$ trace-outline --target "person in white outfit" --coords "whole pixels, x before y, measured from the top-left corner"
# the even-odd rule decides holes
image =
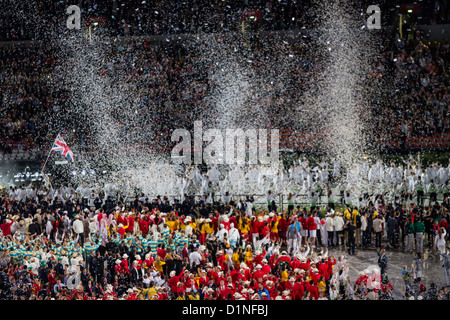
[[[329,212],[326,216],[325,222],[325,226],[327,233],[328,246],[331,247],[334,245],[333,240],[334,242],[335,223],[334,214],[330,213]]]
[[[229,231],[228,232],[228,238],[230,245],[232,248],[236,248],[238,242],[240,237],[238,229],[234,227],[234,223],[231,223],[230,226],[231,227]]]
[[[336,233],[336,243],[339,247],[339,243],[341,240],[341,245],[344,246],[343,231],[344,225],[344,221],[342,217],[342,213],[338,212],[340,213],[337,213],[334,219],[334,229]]]
[[[445,253],[446,247],[446,242],[445,238],[446,234],[446,230],[444,228],[440,228],[436,237],[435,238],[435,245],[439,253]],[[443,259],[441,255],[440,257],[441,261]]]

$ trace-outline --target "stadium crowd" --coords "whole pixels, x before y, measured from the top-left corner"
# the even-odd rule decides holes
[[[261,10],[261,27],[265,30],[285,30],[304,27],[305,21],[311,21],[314,14],[311,9],[315,1],[307,0],[287,0],[283,1],[273,0],[253,0],[243,1],[229,0],[225,1],[217,0],[205,4],[197,0],[191,0],[180,2],[146,0],[117,0],[109,2],[99,1],[85,1],[81,0],[76,3],[81,9],[84,16],[101,16],[106,19],[105,24],[114,35],[149,35],[228,31],[236,31],[240,26],[241,16],[245,10]],[[0,40],[20,40],[39,39],[44,34],[51,33],[52,28],[60,23],[64,22],[66,17],[65,13],[69,4],[64,1],[55,1],[43,0],[19,3],[9,0],[2,3],[0,21]],[[420,12],[419,19],[421,24],[444,24],[449,22],[448,5],[445,1],[428,1],[420,4]],[[400,1],[389,1],[383,0],[378,3],[385,16],[391,15]],[[368,1],[360,1],[361,7],[365,9],[374,3]],[[33,16],[26,15],[22,12],[34,12]]]
[[[161,133],[154,137],[152,148],[163,153],[174,146],[169,137],[175,128],[191,128],[200,113],[204,114],[210,102],[210,96],[217,84],[212,82],[207,73],[209,61],[207,57],[194,53],[184,56],[176,49],[171,52],[162,47],[146,47],[141,43],[134,43],[129,49],[122,52],[115,47],[104,47],[109,52],[107,57],[111,70],[103,70],[106,77],[112,76],[111,72],[123,74],[130,88],[136,88],[127,93],[133,101],[138,101],[151,115],[142,123],[152,131]],[[372,74],[367,76],[392,78],[396,89],[385,102],[378,103],[372,112],[376,126],[375,137],[387,147],[394,147],[394,141],[405,141],[409,137],[423,137],[448,133],[450,129],[448,106],[450,101],[448,71],[444,62],[449,59],[450,48],[449,44],[406,41],[397,49],[388,50],[373,66]],[[1,107],[11,112],[2,113],[0,137],[0,149],[6,154],[19,146],[25,150],[47,146],[54,138],[54,130],[62,128],[70,128],[74,117],[68,119],[56,116],[62,108],[70,110],[70,89],[66,87],[58,75],[59,64],[63,63],[51,46],[41,44],[36,47],[5,47],[0,50],[1,78]],[[302,66],[288,70],[291,80],[284,90],[275,89],[272,96],[261,95],[246,103],[260,107],[272,127],[296,129],[300,131],[314,130],[313,123],[295,121],[295,116],[302,108],[294,110],[289,101],[301,101],[301,90],[294,89],[297,85],[306,86],[321,69],[312,58],[306,58],[300,51],[289,65]],[[283,63],[276,55],[278,46],[254,49],[255,63],[247,66],[259,74],[270,74],[272,67]],[[89,138],[91,129],[87,126],[76,133],[69,131],[66,136],[68,143],[80,145]],[[274,58],[268,62],[263,59],[269,52]],[[84,121],[78,121],[78,125],[82,126]],[[267,82],[260,85],[267,86]]]

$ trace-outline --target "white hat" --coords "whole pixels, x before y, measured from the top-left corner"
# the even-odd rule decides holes
[[[185,221],[191,221],[191,217],[189,216],[188,215],[185,219]]]
[[[169,275],[170,277],[174,277],[176,274],[176,272],[175,271],[171,271]]]
[[[121,260],[118,259],[114,262],[117,264],[121,264]]]
[[[128,257],[129,256],[125,253],[123,256],[124,259],[127,259]]]
[[[256,269],[262,269],[262,267],[259,263],[255,268]]]

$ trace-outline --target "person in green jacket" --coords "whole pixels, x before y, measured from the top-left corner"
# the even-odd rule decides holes
[[[408,252],[412,252],[412,248],[413,246],[415,229],[414,228],[414,224],[411,217],[410,216],[405,224],[405,228],[404,226],[406,240],[405,243],[405,251]]]
[[[420,253],[423,249],[423,238],[425,230],[425,225],[422,218],[420,217],[415,221],[414,226],[415,235],[416,245],[416,251]]]

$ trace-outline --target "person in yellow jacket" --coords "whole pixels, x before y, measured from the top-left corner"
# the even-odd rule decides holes
[[[351,207],[348,207],[345,212],[344,215],[346,219],[347,220],[351,220],[355,226],[357,226],[355,233],[356,245],[361,245],[361,230],[359,226],[358,222],[361,217],[360,218],[360,214],[356,208],[355,206],[352,211],[350,215],[350,213]]]
[[[279,240],[278,225],[278,221],[279,217],[277,216],[272,212],[270,213],[269,214],[269,221],[270,235],[270,239],[275,242]]]
[[[253,253],[250,245],[247,245],[246,248],[246,250],[244,254],[244,260],[247,266],[251,269],[253,264]]]
[[[205,222],[206,237],[209,238],[213,233],[214,235],[214,225],[211,219],[209,218],[208,218],[205,220],[206,224]]]
[[[317,284],[319,295],[321,294],[325,294],[326,292],[326,284],[324,280],[324,278],[322,275],[319,279],[318,283]]]
[[[242,249],[243,248],[238,247],[236,248],[235,248],[231,259],[235,268],[236,268],[237,270],[241,263]]]
[[[289,278],[289,274],[286,269],[287,268],[283,268],[283,270],[280,275],[281,275],[280,280],[281,280],[281,284],[283,284],[283,285],[287,282]]]
[[[177,229],[178,231],[179,223],[178,219],[175,219],[177,218],[173,216],[169,216],[166,222],[169,228],[171,233],[173,234]]]
[[[163,272],[163,267],[166,263],[167,262],[163,261],[159,255],[156,255],[154,263],[154,269],[162,274]]]
[[[186,227],[189,223],[189,221],[185,221],[188,219],[186,219],[187,217],[182,216],[179,222],[179,230],[183,230],[184,231]]]
[[[205,242],[207,233],[206,234],[206,229],[208,224],[202,217],[199,221],[199,223],[198,227],[200,234],[199,241],[202,246]]]
[[[251,229],[250,221],[252,221],[247,217],[240,217],[238,221],[238,229],[240,233],[242,240],[244,246],[247,240],[248,241]]]

